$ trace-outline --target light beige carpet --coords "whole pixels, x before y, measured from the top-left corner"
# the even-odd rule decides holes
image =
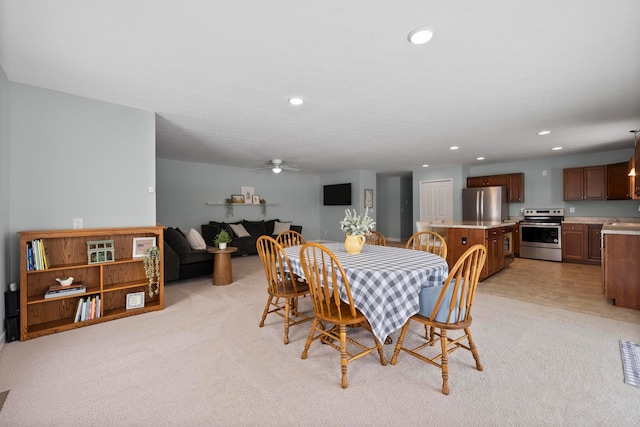
[[[349,364],[349,389],[340,388],[339,354],[326,346],[314,344],[306,361],[300,358],[310,323],[291,328],[289,345],[284,346],[282,322],[278,316],[269,317],[264,328],[257,327],[266,299],[264,279],[258,257],[233,258],[234,284],[215,288],[208,278],[172,283],[166,287],[166,310],[6,345],[0,352],[0,390],[11,390],[0,413],[0,426],[85,425],[89,426],[206,425],[237,426],[359,425],[378,426],[394,425],[555,426],[611,426],[640,425],[640,389],[624,384],[618,340],[640,342],[640,325],[612,320],[478,293],[472,328],[485,370],[477,372],[470,353],[459,351],[450,356],[450,396],[442,395],[440,370],[402,353],[396,366],[381,366],[375,354]],[[417,325],[407,339],[418,340],[423,331]],[[310,311],[309,298],[300,300],[300,308]],[[394,345],[385,345],[386,357],[391,358]]]

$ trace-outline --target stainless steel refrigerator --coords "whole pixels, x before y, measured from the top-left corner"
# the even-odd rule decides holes
[[[463,189],[462,200],[463,213],[462,217],[463,221],[472,221],[501,222],[507,219],[509,214],[507,196],[507,190],[506,186],[494,186],[490,187],[483,187]]]

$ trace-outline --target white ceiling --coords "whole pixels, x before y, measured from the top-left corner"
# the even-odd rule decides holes
[[[426,163],[433,165],[476,164],[478,155],[491,162],[634,147],[631,131],[640,127],[640,0],[467,0],[437,1],[417,0],[237,1],[205,0],[0,0],[0,64],[11,81],[157,112],[157,157],[249,168],[254,168],[275,157],[300,166],[302,173],[317,174],[348,170],[369,170],[388,173],[413,170]],[[430,43],[416,47],[407,41],[408,32],[418,27],[430,27],[436,34]],[[306,102],[296,108],[286,102],[290,96],[301,96]],[[550,128],[551,134],[540,138],[537,131]],[[549,149],[564,146],[560,154]]]

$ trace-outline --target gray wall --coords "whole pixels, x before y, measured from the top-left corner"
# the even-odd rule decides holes
[[[283,221],[291,221],[295,224],[303,226],[303,232],[309,239],[318,237],[320,188],[319,177],[284,171],[277,176],[269,170],[254,170],[196,163],[165,159],[157,159],[157,221],[166,226],[179,227],[185,231],[191,228],[201,231],[201,225],[213,220],[223,222],[235,222],[244,219],[251,220],[272,219],[277,218]],[[264,217],[259,206],[247,205],[235,205],[233,217],[226,217],[226,205],[207,205],[206,202],[222,202],[232,194],[240,194],[242,186],[254,187],[255,194],[259,195],[268,203],[276,203],[280,206],[267,206],[267,211]]]
[[[611,151],[592,154],[571,155],[543,158],[514,162],[489,164],[469,167],[435,168],[422,169],[414,171],[413,194],[419,201],[419,181],[447,178],[453,178],[454,187],[453,192],[454,220],[461,221],[461,189],[466,187],[466,177],[517,172],[523,172],[525,176],[525,203],[510,203],[509,208],[510,216],[520,216],[523,208],[543,207],[565,208],[565,216],[590,217],[640,217],[638,210],[640,204],[639,200],[605,201],[578,201],[564,202],[563,197],[563,168],[603,165],[627,161],[632,157],[633,148],[628,149]],[[419,203],[415,203],[413,209],[414,222],[419,219]],[[568,213],[571,207],[575,207],[575,213]],[[542,175],[545,170],[547,175]]]
[[[0,77],[3,109],[0,113],[3,122],[0,144],[2,150],[1,201],[7,215],[2,215],[3,249],[10,251],[3,264],[3,281],[19,281],[19,244],[18,231],[40,229],[72,229],[72,218],[83,218],[84,228],[140,226],[156,225],[156,196],[148,191],[149,186],[155,186],[155,118],[153,113],[7,81],[3,73]]]
[[[0,320],[2,323],[0,338],[0,348],[4,345],[5,339],[5,332],[4,320],[5,316],[4,293],[8,288],[8,284],[11,280],[8,267],[10,264],[10,250],[9,246],[11,231],[10,232],[9,209],[9,133],[8,129],[9,113],[9,99],[8,101],[9,83],[7,77],[2,68],[0,66],[0,231]]]

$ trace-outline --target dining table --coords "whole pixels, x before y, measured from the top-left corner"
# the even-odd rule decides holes
[[[421,289],[428,287],[441,286],[448,275],[448,266],[445,259],[437,255],[424,251],[387,246],[381,246],[365,244],[360,254],[348,254],[340,241],[331,243],[321,243],[336,256],[344,270],[350,286],[355,307],[363,313],[370,325],[375,336],[383,343],[391,333],[402,327],[410,317],[418,312],[420,307],[419,296]],[[304,277],[300,254],[302,245],[284,248],[294,274]]]

